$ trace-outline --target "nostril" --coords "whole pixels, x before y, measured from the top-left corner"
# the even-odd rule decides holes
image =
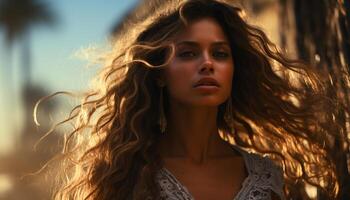
[[[206,74],[210,74],[214,73],[214,71],[211,67],[210,69],[208,68],[202,68],[200,71],[200,73]]]
[[[201,72],[206,71],[214,72],[212,71],[214,71],[212,63],[209,61],[207,61],[203,63],[201,69],[200,70]]]
[[[213,72],[214,70],[215,69],[211,66],[203,66],[200,70],[201,72],[210,71],[208,72]]]

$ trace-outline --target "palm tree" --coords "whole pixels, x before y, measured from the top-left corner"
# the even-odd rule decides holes
[[[21,78],[20,89],[20,98],[24,98],[25,91],[31,84],[31,58],[30,35],[30,30],[37,25],[54,25],[56,21],[56,18],[48,4],[42,0],[0,0],[0,31],[4,32],[7,56],[8,61],[7,66],[3,66],[3,69],[0,69],[4,72],[2,77],[4,84],[2,84],[4,88],[7,92],[4,91],[3,100],[7,105],[9,101],[12,104],[17,104],[18,98],[13,88],[12,72],[13,70],[11,65],[12,61],[12,48],[15,41],[19,41],[21,46],[22,52]],[[13,121],[16,111],[8,110],[10,106],[5,106],[5,111],[8,122],[14,126]],[[23,113],[26,124],[30,117],[29,113],[32,108],[24,107]]]
[[[2,173],[6,173],[15,180],[13,186],[15,190],[8,192],[8,199],[48,199],[49,195],[44,188],[50,184],[46,181],[41,181],[40,187],[32,187],[37,183],[34,181],[19,181],[18,178],[22,173],[27,173],[28,170],[33,171],[37,170],[39,163],[43,163],[51,154],[34,153],[32,150],[33,141],[37,139],[33,133],[37,131],[32,121],[30,113],[34,103],[37,99],[45,94],[39,89],[31,84],[31,57],[30,34],[30,30],[37,25],[55,25],[56,18],[48,4],[42,0],[0,0],[0,31],[4,32],[7,57],[8,61],[6,66],[2,66],[4,77],[6,88],[11,93],[5,95],[10,96],[6,98],[14,99],[13,92],[12,72],[13,70],[11,65],[12,49],[14,42],[18,41],[21,46],[22,54],[22,64],[21,68],[22,74],[21,80],[23,85],[20,92],[24,105],[24,113],[25,121],[24,128],[21,132],[21,136],[18,146],[13,153],[4,158],[0,158],[5,160],[2,164]],[[5,110],[6,115],[11,114],[10,110]],[[56,142],[55,137],[51,142],[51,146]],[[9,119],[8,123],[13,123]],[[9,165],[6,169],[6,164]],[[14,170],[15,167],[18,171]],[[9,109],[7,106],[5,109]],[[38,176],[37,178],[42,178]]]
[[[7,50],[10,59],[11,58],[12,50],[12,46],[15,40],[21,39],[21,44],[23,49],[22,62],[23,78],[24,84],[30,84],[31,67],[30,40],[30,29],[37,25],[41,24],[50,25],[54,25],[56,21],[56,18],[52,11],[49,7],[48,4],[40,0],[2,0],[0,3],[0,27],[5,33],[5,38]],[[11,77],[12,71],[11,66],[7,66],[5,70],[7,75]]]

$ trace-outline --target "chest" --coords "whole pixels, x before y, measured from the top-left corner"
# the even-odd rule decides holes
[[[246,176],[247,176],[244,165],[244,162],[242,158],[233,158],[235,159],[222,160],[218,160],[214,162],[201,166],[195,166],[190,164],[186,164],[186,162],[174,162],[171,160],[165,161],[165,168],[170,172],[174,179],[180,186],[185,188],[192,197],[196,200],[215,200],[219,199],[224,200],[233,200],[233,199],[239,191]]]

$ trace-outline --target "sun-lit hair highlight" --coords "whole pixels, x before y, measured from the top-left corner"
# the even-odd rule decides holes
[[[235,132],[231,132],[230,125],[225,122],[224,117],[226,102],[220,105],[217,120],[220,133],[223,138],[252,152],[270,157],[283,169],[286,182],[285,190],[288,197],[294,193],[296,183],[314,185],[333,197],[337,194],[338,186],[334,163],[331,162],[329,150],[324,148],[324,143],[328,143],[333,130],[339,127],[332,117],[337,103],[325,96],[323,77],[301,61],[293,60],[283,55],[261,30],[246,23],[242,18],[242,10],[222,1],[198,0],[173,1],[166,2],[146,18],[139,22],[130,24],[114,39],[115,47],[107,59],[107,63],[95,80],[95,87],[82,99],[81,104],[75,107],[63,123],[73,123],[73,130],[65,135],[66,139],[62,154],[59,156],[63,170],[60,182],[54,196],[57,199],[159,199],[159,188],[155,177],[162,164],[156,146],[161,132],[157,123],[160,113],[159,106],[160,88],[156,82],[162,75],[163,69],[167,66],[174,54],[173,40],[191,21],[207,17],[214,18],[224,30],[230,43],[234,60],[235,70],[231,94]]]

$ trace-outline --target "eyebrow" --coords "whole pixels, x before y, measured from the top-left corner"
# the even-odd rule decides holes
[[[183,45],[195,46],[199,46],[199,43],[198,43],[194,41],[182,41],[178,43],[176,43],[176,46]],[[211,45],[216,46],[224,45],[229,46],[231,45],[228,42],[224,41],[219,41],[215,42]]]

